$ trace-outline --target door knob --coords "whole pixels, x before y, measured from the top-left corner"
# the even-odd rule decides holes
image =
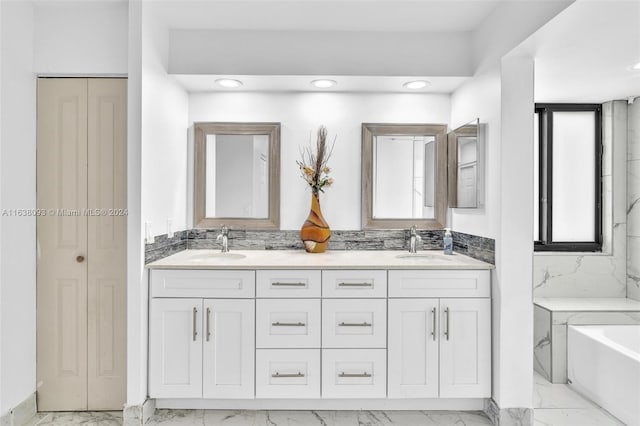
[[[76,261],[79,263],[82,263],[85,259],[85,257],[81,255],[79,255],[76,257]]]

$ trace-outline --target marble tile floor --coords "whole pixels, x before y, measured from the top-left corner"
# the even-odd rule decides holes
[[[409,426],[491,426],[489,419],[481,412],[431,411],[253,411],[231,410],[158,410],[146,425],[153,426],[189,426],[193,425],[252,426],[386,426],[392,425]],[[534,426],[624,426],[622,423],[593,403],[578,394],[565,384],[553,384],[534,372]],[[26,426],[64,425],[113,426],[122,424],[122,412],[75,412],[73,413],[39,413]]]
[[[533,396],[534,416],[534,426],[624,426],[624,424],[595,404],[577,393],[566,384],[553,384],[534,371],[534,392]]]
[[[156,410],[156,414],[145,425],[152,426],[190,426],[194,425],[249,426],[385,426],[391,425],[412,426],[491,426],[490,420],[481,412],[431,411],[255,411],[233,410]],[[28,426],[43,425],[66,425],[109,426],[122,424],[122,414],[115,412],[91,412],[77,413],[39,413]]]

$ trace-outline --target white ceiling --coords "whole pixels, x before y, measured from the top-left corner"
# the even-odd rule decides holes
[[[175,79],[189,92],[213,92],[240,91],[263,91],[317,92],[335,91],[342,92],[366,92],[429,93],[453,93],[468,77],[396,77],[348,76],[284,76],[280,75],[272,76],[236,76],[204,75],[174,75]],[[240,89],[229,89],[221,87],[214,83],[217,78],[230,78],[240,79],[244,83]],[[322,78],[329,78],[336,81],[337,85],[329,89],[319,89],[311,86],[310,81]],[[419,79],[428,80],[432,84],[422,89],[414,90],[403,88],[403,83]]]
[[[640,62],[640,2],[636,0],[625,1],[578,1],[563,11],[522,44],[514,53],[532,55],[535,59],[535,98],[537,102],[592,102],[599,103],[615,99],[625,99],[630,96],[640,96],[640,70],[632,70],[631,65]]]
[[[291,30],[330,31],[359,31],[434,32],[471,31],[477,28],[502,0],[390,0],[382,1],[360,0],[334,0],[330,1],[314,0],[281,1],[275,0],[172,0],[145,0],[145,8],[152,11],[171,29],[272,30],[287,31]]]
[[[447,33],[453,36],[474,31],[503,0],[389,0],[383,1],[361,0],[299,0],[295,1],[261,0],[182,0],[178,1],[156,0],[145,0],[145,9],[170,29],[192,30],[197,29],[271,31],[325,31],[421,33]],[[320,91],[309,84],[310,80],[327,76],[245,75],[235,76],[179,74],[174,77],[189,92],[242,90],[249,91]],[[429,77],[341,76],[331,75],[332,79],[338,81],[338,86],[328,90],[344,92],[388,92],[451,93],[466,81],[467,77]],[[215,78],[230,77],[241,79],[245,85],[239,89],[225,89],[214,84]],[[414,91],[403,88],[402,83],[420,78],[428,80],[432,83],[426,88]]]
[[[278,0],[143,0],[146,10],[172,29],[194,29],[276,31],[327,31],[419,33],[464,34],[473,42],[474,33],[499,5],[523,0],[453,0],[445,1],[423,0],[335,0],[331,1],[311,0],[284,1]],[[640,71],[630,70],[631,65],[640,61],[640,0],[577,0],[512,52],[535,57],[535,94],[537,102],[600,102],[640,94]],[[314,76],[236,76],[246,83],[240,90],[251,91],[315,91],[308,83]],[[335,91],[371,92],[407,92],[401,84],[409,78],[392,77],[332,76],[339,83]],[[227,91],[212,83],[216,78],[229,76],[197,75],[176,75],[176,79],[189,91]],[[465,77],[423,77],[433,83],[419,93],[452,93],[465,81]]]

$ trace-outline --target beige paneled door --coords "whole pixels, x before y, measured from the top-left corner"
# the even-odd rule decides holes
[[[45,411],[86,410],[121,410],[126,397],[126,79],[45,78],[38,80],[37,135],[37,228],[38,250],[37,285],[37,386],[38,410]]]

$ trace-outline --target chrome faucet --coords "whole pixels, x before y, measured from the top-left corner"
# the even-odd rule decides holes
[[[410,232],[409,251],[411,253],[417,253],[417,247],[418,243],[422,240],[420,236],[418,235],[416,226],[415,225],[410,228]]]
[[[227,226],[223,225],[221,229],[220,235],[219,233],[216,238],[217,241],[222,240],[222,247],[221,252],[225,253],[229,252],[228,243],[228,234],[229,230]]]

